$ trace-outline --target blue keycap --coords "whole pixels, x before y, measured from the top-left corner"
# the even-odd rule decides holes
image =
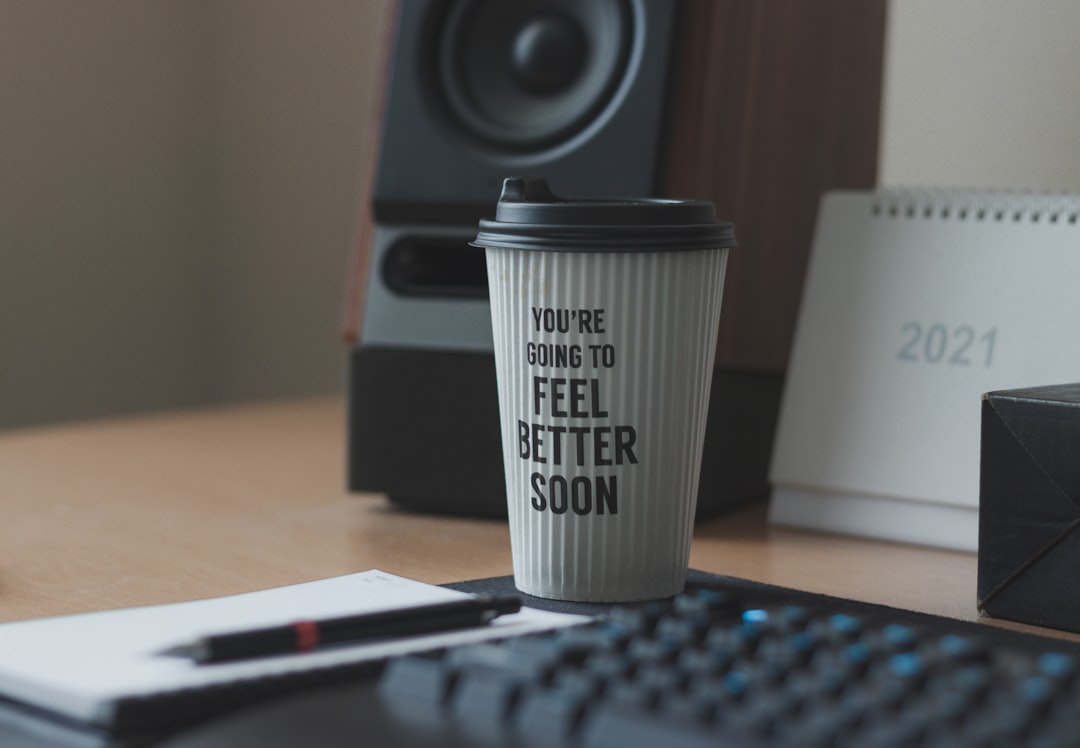
[[[769,620],[770,616],[769,612],[763,609],[750,609],[743,612],[742,617],[743,623],[754,624],[758,624],[763,623]]]
[[[917,641],[917,635],[914,629],[908,626],[900,624],[890,624],[885,626],[882,632],[882,638],[889,647],[895,650],[904,650],[913,647]]]
[[[1063,679],[1073,676],[1076,672],[1076,661],[1070,656],[1058,653],[1045,653],[1040,655],[1037,661],[1037,667],[1040,673],[1054,678]]]
[[[863,629],[862,621],[857,617],[845,614],[834,614],[829,619],[829,625],[832,630],[843,635],[854,637],[860,635]]]
[[[895,676],[905,679],[909,679],[921,676],[926,672],[925,664],[922,657],[915,653],[900,653],[892,656],[889,661],[889,671]]]

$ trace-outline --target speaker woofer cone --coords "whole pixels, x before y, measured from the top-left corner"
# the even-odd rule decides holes
[[[437,53],[433,58],[440,102],[462,133],[480,144],[502,150],[519,151],[539,150],[568,140],[595,120],[611,101],[621,81],[626,76],[635,29],[629,0],[459,0],[450,3],[436,36]]]

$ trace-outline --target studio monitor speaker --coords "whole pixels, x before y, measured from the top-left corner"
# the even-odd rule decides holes
[[[382,492],[403,506],[429,511],[489,515],[506,513],[485,264],[482,251],[469,246],[479,219],[491,214],[505,176],[542,174],[559,193],[575,196],[662,196],[710,199],[735,224],[741,247],[730,257],[699,499],[699,512],[707,514],[762,497],[780,390],[819,195],[824,189],[874,185],[886,0],[769,0],[397,0],[388,42],[377,147],[365,194],[346,327],[349,347],[348,484],[352,490]]]

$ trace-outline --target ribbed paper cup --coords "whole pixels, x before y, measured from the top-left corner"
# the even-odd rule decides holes
[[[564,600],[613,602],[660,598],[678,593],[684,587],[692,534],[727,249],[735,244],[730,223],[716,221],[711,204],[686,201],[564,201],[550,194],[543,180],[507,180],[495,221],[483,221],[476,244],[486,247],[515,586],[527,594]]]

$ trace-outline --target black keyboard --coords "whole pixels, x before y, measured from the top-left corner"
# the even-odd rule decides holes
[[[392,659],[357,674],[338,673],[335,684],[324,674],[290,696],[274,698],[174,736],[159,748],[210,748],[374,745],[428,748],[507,746],[606,748],[724,746],[860,746],[948,746],[1080,746],[1080,643],[830,597],[692,571],[688,594],[669,601],[618,607],[557,604],[526,597],[527,604],[566,611],[600,614],[592,623],[568,629]],[[500,594],[513,591],[511,578],[456,584],[459,589]]]
[[[701,589],[667,602],[616,608],[593,623],[555,632],[407,657],[388,662],[376,686],[379,700],[390,713],[418,734],[460,745],[577,746],[603,748],[706,746],[1080,746],[1080,655],[1071,643],[941,618],[757,586],[747,589]]]

